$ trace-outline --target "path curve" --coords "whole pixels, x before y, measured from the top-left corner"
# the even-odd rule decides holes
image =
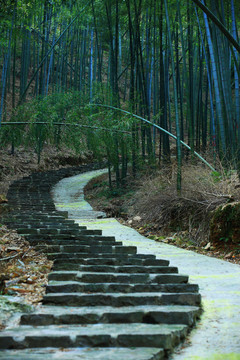
[[[171,264],[179,268],[179,272],[190,276],[190,282],[199,284],[204,311],[201,320],[196,329],[192,331],[186,346],[180,348],[175,351],[171,357],[172,360],[240,360],[240,266],[221,260],[178,248],[174,246],[148,239],[144,237],[131,228],[122,225],[114,218],[105,218],[98,219],[97,216],[103,216],[103,213],[94,212],[91,207],[84,199],[83,190],[86,184],[93,178],[107,171],[105,170],[97,170],[61,180],[54,188],[52,194],[57,210],[68,210],[70,219],[71,218],[81,225],[85,225],[90,229],[103,229],[103,235],[114,235],[117,241],[122,241],[124,245],[132,245],[137,246],[139,252],[147,254],[155,254],[157,258],[163,258],[170,260]]]
[[[101,229],[91,230],[77,224],[73,220],[67,219],[68,211],[57,211],[50,194],[51,189],[60,179],[88,171],[94,168],[94,163],[75,168],[35,173],[12,183],[7,195],[12,210],[0,220],[21,234],[38,250],[47,254],[48,258],[54,260],[52,270],[48,276],[48,282],[42,304],[30,313],[20,314],[9,322],[3,332],[0,333],[0,359],[21,360],[64,359],[121,360],[125,358],[136,360],[162,360],[169,357],[169,353],[186,338],[188,332],[195,323],[201,312],[200,306],[201,300],[198,284],[188,284],[188,275],[179,274],[177,267],[169,266],[169,260],[159,259],[153,254],[137,254],[137,246],[124,246],[112,236],[103,236]],[[65,186],[68,200],[62,207],[68,206],[70,211],[83,218],[103,216],[102,213],[93,213],[89,207],[84,208],[82,200],[84,177],[74,178]]]

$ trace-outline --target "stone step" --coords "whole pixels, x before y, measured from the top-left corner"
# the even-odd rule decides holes
[[[102,258],[92,257],[87,259],[83,258],[79,259],[78,263],[70,262],[70,261],[66,263],[62,263],[62,261],[58,263],[55,261],[54,265],[54,269],[63,270],[68,270],[66,269],[73,270],[79,270],[80,266],[83,265],[111,265],[115,266],[126,265],[159,266],[166,266],[170,265],[168,260],[158,259],[143,259],[131,257],[131,259],[127,256],[123,258]],[[103,244],[106,242],[101,242],[99,243]]]
[[[126,247],[119,245],[121,246],[110,246],[112,247],[106,246],[99,246],[91,247],[99,250],[99,255],[100,256],[106,253],[107,254],[136,254],[137,250],[136,247],[128,246],[130,247],[124,246]],[[87,253],[89,258],[89,254],[94,253],[94,252],[95,251],[90,249],[92,248],[86,246],[84,250],[81,253],[81,251],[73,253],[69,252],[65,252],[47,253],[48,259],[52,260],[57,259],[64,259],[73,258],[77,259],[82,257],[84,257]]]
[[[61,348],[82,347],[90,346],[95,347],[158,347],[166,350],[170,350],[180,342],[187,334],[187,325],[147,324],[131,323],[133,324],[100,324],[76,325],[53,325],[38,327],[23,325],[19,326],[16,330],[5,330],[4,333],[0,333],[0,349],[17,349],[47,347]]]
[[[139,253],[133,254],[125,254],[127,253],[121,254],[111,254],[106,253],[104,254],[98,253],[97,256],[101,259],[103,255],[105,258],[118,259],[124,259],[129,258],[129,259],[133,258],[149,260],[156,259],[155,255],[145,254],[137,254]],[[72,259],[72,260],[74,264],[74,259]],[[59,260],[56,260],[56,264],[57,262]],[[92,255],[95,257],[95,254]]]
[[[66,229],[58,228],[60,229],[54,228],[49,229],[47,228],[18,228],[17,231],[19,234],[27,236],[29,235],[33,235],[42,238],[49,238],[54,237],[57,235],[61,235],[65,236],[70,237],[77,235],[101,235],[103,231],[99,230],[92,230],[82,229],[78,227],[77,229]]]
[[[50,325],[73,324],[122,323],[137,323],[160,324],[182,324],[190,326],[193,326],[200,315],[201,311],[198,307],[192,306],[181,306],[175,305],[167,306],[132,306],[119,308],[106,306],[86,307],[78,307],[74,308],[57,306],[44,306],[32,313],[22,315],[20,321],[21,325],[45,326]]]
[[[46,208],[54,210],[56,210],[54,203],[51,201],[46,201],[46,199],[42,199],[38,197],[40,196],[29,196],[25,193],[23,193],[21,197],[20,194],[16,194],[15,197],[9,198],[9,202],[12,203],[10,202],[14,203],[17,207],[13,209],[18,209],[18,207],[24,207],[29,208],[31,207],[35,209],[38,208]],[[25,195],[25,199],[24,197]]]
[[[45,244],[40,244],[35,246],[36,250],[41,250],[49,253],[54,252],[54,253],[63,251],[64,248],[66,252],[70,253],[75,251],[76,250],[80,251],[81,249],[83,250],[87,248],[92,248],[97,246],[99,247],[106,246],[110,248],[113,246],[122,246],[122,242],[110,241],[106,240],[102,241],[96,240],[97,241],[92,240],[90,241],[79,241],[75,244],[73,245],[69,245],[69,241],[65,241],[65,244],[57,244],[53,245]]]
[[[0,359],[7,360],[41,360],[45,359],[50,360],[54,360],[58,359],[65,360],[110,360],[122,360],[127,358],[129,360],[163,360],[165,357],[165,352],[163,349],[159,348],[140,347],[136,348],[109,347],[95,348],[84,347],[70,348],[65,349],[60,346],[60,349],[48,347],[47,349],[42,348],[38,348],[22,350],[2,350],[0,353]]]
[[[55,220],[59,219],[59,220],[63,219],[68,216],[68,212],[66,211],[60,211],[56,210],[48,212],[40,211],[36,211],[36,212],[32,210],[33,211],[27,211],[23,213],[18,211],[14,211],[9,215],[7,217],[22,219],[28,219],[26,218],[35,219],[48,219],[50,218]]]
[[[82,243],[83,242],[89,244],[93,243],[94,244],[98,241],[108,241],[113,242],[118,244],[118,242],[116,242],[115,238],[111,236],[93,235],[85,235],[77,236],[77,240],[75,237],[70,239],[59,239],[59,234],[57,237],[49,239],[43,239],[41,240],[43,244],[50,245],[77,245]],[[32,245],[40,243],[39,242],[39,237],[28,235],[28,240]]]
[[[53,271],[48,276],[49,282],[50,280],[57,281],[77,281],[87,283],[111,283],[142,284],[140,283],[149,284],[153,283],[160,284],[171,284],[188,283],[188,275],[172,274],[158,274],[140,273],[136,274],[122,273],[121,274],[115,273],[97,273],[69,271]]]
[[[37,196],[29,196],[28,198],[24,198],[19,196],[14,198],[12,198],[13,201],[15,205],[20,206],[27,207],[40,208],[53,208],[55,211],[55,206],[52,201],[46,201],[46,199],[42,199]],[[8,200],[10,200],[11,203],[11,199]],[[23,196],[25,195],[24,193]]]
[[[102,230],[78,230],[80,231],[76,234],[62,234],[64,233],[57,234],[57,238],[56,239],[56,234],[48,234],[50,233],[42,234],[44,233],[38,234],[27,234],[28,239],[39,240],[39,241],[52,240],[72,240],[72,239],[76,240],[81,239],[83,235],[102,235]]]
[[[25,223],[29,223],[34,222],[32,223],[39,222],[37,223],[44,222],[42,223],[48,222],[55,223],[53,224],[59,223],[63,223],[66,221],[72,221],[67,219],[63,216],[51,215],[50,214],[42,215],[38,213],[27,214],[25,211],[24,215],[18,216],[14,216],[11,214],[4,218],[3,217],[3,221],[16,222]],[[73,224],[73,222],[69,223],[72,224]]]
[[[16,209],[23,211],[33,210],[34,211],[51,211],[55,210],[55,206],[41,206],[27,205],[23,206],[25,205],[19,205],[14,202],[13,201],[12,206]],[[10,201],[9,204],[10,205],[11,205]]]
[[[47,208],[53,208],[53,210],[56,210],[54,203],[49,199],[39,196],[39,194],[35,192],[35,193],[32,192],[31,194],[24,192],[26,191],[21,190],[21,191],[15,193],[15,197],[13,193],[8,195],[9,202],[11,203],[11,202],[19,206],[29,207],[31,206],[34,208],[44,207]]]
[[[22,222],[7,222],[6,220],[5,225],[11,226],[16,228],[35,229],[57,229],[70,230],[83,229],[87,229],[87,227],[85,226],[79,226],[78,224],[74,224],[70,223],[70,224],[63,222],[59,223],[59,222],[54,223],[50,222],[49,223],[45,222],[41,222],[37,221],[33,222],[28,221]]]
[[[149,255],[139,254],[115,253],[116,254],[110,253],[98,253],[98,256],[101,260],[102,258],[107,259],[134,259],[153,259],[156,257],[152,254],[153,258],[149,258]],[[78,257],[72,257],[71,254],[67,254],[67,256],[66,257],[58,258],[54,259],[54,264],[58,265],[59,264],[69,263],[76,264],[81,264],[81,261],[87,258],[88,260],[89,256],[89,255],[94,256],[94,254],[86,253],[78,253]]]
[[[145,283],[143,282],[151,283],[164,284],[173,283],[187,283],[188,279],[188,276],[176,274],[165,274],[167,273],[159,274],[155,274],[143,273],[133,274],[123,273],[119,274],[113,273],[84,273],[77,275],[77,281],[78,279],[80,282],[97,283]]]
[[[163,274],[172,273],[178,273],[178,268],[176,267],[164,266],[145,266],[127,265],[121,266],[99,265],[80,265],[79,267],[79,271],[82,272],[86,272],[107,273],[131,273],[135,274],[139,273],[143,274],[144,273],[165,273]]]
[[[43,221],[43,220],[36,219],[32,220],[28,219],[26,220],[13,219],[9,220],[3,220],[4,224],[9,226],[13,226],[14,225],[17,227],[32,227],[36,226],[45,227],[61,227],[65,226],[66,227],[75,225],[73,226],[75,227],[86,228],[86,226],[80,226],[73,221],[64,219],[55,221],[51,220],[51,219]]]
[[[92,293],[99,292],[116,293],[147,292],[163,292],[169,293],[173,292],[182,293],[186,292],[197,293],[199,289],[198,285],[194,284],[159,284],[155,283],[147,284],[135,284],[113,283],[86,283],[74,281],[50,281],[46,288],[46,293],[64,293],[77,292]]]
[[[32,201],[38,200],[41,202],[45,201],[46,204],[53,204],[53,202],[51,198],[46,196],[46,194],[42,193],[41,193],[40,189],[35,188],[33,192],[33,187],[30,186],[30,184],[27,186],[17,189],[16,188],[14,192],[12,188],[11,190],[8,194],[9,199],[14,199],[14,194],[18,195],[17,196],[17,200],[20,201],[20,199],[22,203],[27,203],[32,200],[34,200]]]
[[[8,224],[6,221],[5,224],[10,228],[18,230],[16,231],[23,229],[23,225],[25,230],[24,233],[29,234],[42,234],[40,233],[59,234],[65,233],[70,234],[78,234],[80,229],[81,230],[85,230],[88,228],[85,226],[72,225],[62,224],[53,225],[43,224],[37,223],[33,225],[33,224],[14,223]]]
[[[52,249],[48,247],[45,249],[49,251],[47,255],[53,255],[57,254],[61,256],[65,254],[69,254],[77,256],[77,254],[82,252],[87,253],[87,252],[92,253],[112,253],[120,253],[135,254],[137,250],[135,246],[124,246],[120,244],[112,245],[100,245],[96,243],[95,245],[85,245],[67,246],[69,245],[60,246],[54,253],[54,248]],[[108,271],[107,267],[105,271]]]
[[[196,306],[200,305],[201,298],[199,294],[193,293],[169,293],[153,292],[149,293],[143,292],[139,292],[127,294],[121,293],[100,293],[86,294],[81,292],[79,293],[53,293],[45,294],[43,298],[43,303],[49,305],[60,305],[62,306],[68,304],[68,306],[98,306],[102,305],[107,306],[112,306],[116,307],[127,306],[154,305],[185,305]]]

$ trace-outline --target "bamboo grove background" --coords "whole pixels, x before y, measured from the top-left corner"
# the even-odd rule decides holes
[[[63,143],[79,151],[84,148],[90,148],[96,157],[107,156],[109,171],[113,165],[118,185],[126,175],[129,161],[134,173],[143,162],[153,164],[157,161],[171,161],[171,154],[177,154],[178,164],[178,190],[181,185],[181,158],[191,158],[194,151],[220,157],[226,165],[230,163],[239,171],[240,157],[239,142],[240,138],[239,51],[199,7],[196,0],[91,0],[87,2],[79,0],[45,0],[21,1],[1,0],[0,17],[0,68],[1,72],[0,127],[0,147],[11,143],[13,153],[15,147],[22,144],[34,146],[40,160],[41,150],[46,142],[52,142],[58,147]],[[203,4],[211,11],[237,43],[239,39],[240,5],[237,0],[201,0]],[[126,110],[147,120],[176,135],[176,140],[172,141],[168,134],[140,120],[117,111],[93,105],[102,104]],[[186,150],[180,143],[185,142],[192,150]]]

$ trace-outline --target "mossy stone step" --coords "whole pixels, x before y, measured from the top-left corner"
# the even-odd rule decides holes
[[[5,330],[4,333],[0,333],[0,349],[18,349],[42,347],[47,347],[66,348],[87,346],[100,347],[157,347],[169,350],[180,343],[181,340],[186,336],[188,327],[185,325],[171,325],[165,324],[158,325],[133,323],[131,324],[102,324],[99,327],[99,324],[70,325],[51,325],[44,327],[36,327],[25,325],[20,326],[14,330]]]
[[[44,306],[39,310],[37,310],[33,313],[21,315],[20,325],[33,325],[44,326],[51,325],[72,324],[123,323],[138,323],[161,324],[182,324],[190,326],[193,326],[197,318],[199,318],[201,311],[198,307],[192,306],[181,306],[175,305],[167,306],[133,306],[117,308],[115,307],[102,306],[90,307],[78,307],[74,308],[64,307]]]

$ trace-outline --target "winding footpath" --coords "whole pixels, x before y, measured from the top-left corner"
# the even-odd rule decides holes
[[[239,283],[240,267],[220,260],[210,258],[144,238],[132,229],[122,226],[114,219],[97,219],[105,214],[93,211],[83,198],[83,189],[86,183],[103,171],[90,171],[89,165],[73,169],[62,169],[58,171],[36,174],[13,183],[8,194],[9,203],[14,206],[14,210],[3,221],[9,226],[15,228],[35,247],[47,253],[49,258],[54,260],[54,267],[49,276],[49,281],[42,305],[32,313],[21,315],[17,325],[11,325],[0,334],[0,358],[9,360],[18,359],[66,359],[71,360],[80,359],[123,360],[126,356],[129,360],[186,359],[239,359],[240,348],[239,333],[240,294]],[[201,296],[195,283],[200,284],[200,292],[203,298],[204,313],[200,323],[191,333],[192,345],[172,351],[184,340],[200,315]],[[191,274],[189,283],[186,273]]]
[[[115,218],[99,219],[96,218],[102,215],[93,211],[88,203],[84,202],[83,189],[90,180],[104,172],[99,170],[69,179],[64,179],[55,186],[54,197],[57,208],[69,211],[69,217],[91,229],[101,228],[104,235],[114,234],[117,241],[122,241],[123,245],[130,245],[137,246],[138,251],[147,254],[155,254],[157,259],[162,258],[169,260],[171,263],[178,267],[180,273],[188,274],[190,283],[198,283],[202,299],[203,313],[197,327],[192,330],[187,342],[184,346],[174,351],[170,359],[175,360],[240,360],[240,266],[221,260],[199,254],[170,245],[145,238],[133,229],[122,225]]]

